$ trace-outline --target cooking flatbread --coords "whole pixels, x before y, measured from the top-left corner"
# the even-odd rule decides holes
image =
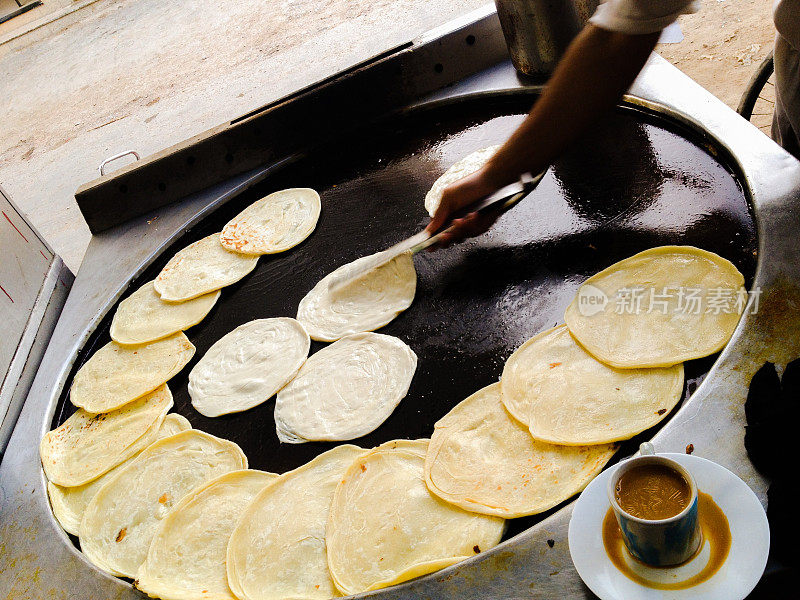
[[[149,595],[167,600],[236,600],[228,585],[226,571],[226,552],[231,532],[247,507],[261,490],[279,476],[267,472],[251,470],[238,470],[221,475],[187,494],[160,523],[149,547],[146,559],[137,572],[135,586]],[[280,563],[273,563],[266,567],[270,570]]]
[[[315,229],[321,210],[320,196],[315,190],[308,188],[292,188],[275,192],[250,205],[224,226],[220,236],[220,243],[227,249],[246,254],[256,255],[277,253],[290,249],[305,240]]]
[[[75,375],[70,392],[70,401],[76,406],[93,413],[101,413],[117,409],[156,389],[182,370],[194,355],[195,347],[181,331],[166,338],[138,346],[124,346],[112,341],[96,351]]]
[[[98,567],[114,575],[134,578],[139,567],[145,560],[150,543],[158,528],[159,523],[184,496],[195,488],[222,474],[247,467],[247,459],[237,444],[191,429],[160,440],[150,445],[133,461],[102,486],[87,506],[80,528],[80,546],[86,557]]]
[[[350,594],[387,587],[438,570],[487,550],[499,543],[504,530],[504,519],[467,512],[432,495],[424,484],[424,464],[429,440],[399,440],[383,444],[357,459],[348,469],[334,495],[327,527],[327,557],[332,578],[341,593]]]
[[[266,401],[294,377],[306,359],[310,348],[310,338],[299,321],[285,317],[254,320],[238,327],[218,340],[193,368],[189,376],[188,390],[194,407],[203,415],[210,417],[247,410]]]
[[[333,441],[355,439],[373,431],[386,420],[407,393],[416,368],[417,358],[414,352],[398,338],[377,333],[360,333],[343,338],[312,355],[301,368],[296,377],[278,393],[275,410],[276,433],[282,442],[301,443],[308,441]]]
[[[731,262],[713,253],[689,246],[665,246],[646,250],[611,266],[586,280],[565,312],[565,321],[576,340],[600,361],[617,368],[665,367],[712,354],[723,348],[733,334],[747,300],[743,276]]]
[[[617,369],[601,363],[574,341],[566,326],[562,325],[534,336],[513,353],[506,363],[501,380],[503,401],[507,409],[520,421],[528,425],[532,436],[541,441],[566,445],[590,445],[628,439],[656,424],[666,417],[679,401],[683,392],[684,372],[682,363],[666,368],[638,369]]]
[[[430,215],[433,216],[440,203],[443,191],[447,187],[451,184],[477,171],[487,163],[500,147],[500,145],[495,145],[475,151],[455,163],[442,174],[434,183],[432,187],[426,195],[424,201],[425,207]]]
[[[211,310],[220,296],[220,290],[206,294],[185,302],[175,303],[165,302],[155,290],[152,281],[145,284],[119,304],[113,318],[110,330],[111,339],[120,344],[132,345],[148,343],[187,329],[199,323]]]
[[[525,426],[508,414],[501,400],[500,384],[493,384],[480,390],[454,407],[448,414],[436,423],[425,461],[425,479],[429,490],[444,500],[471,512],[513,518],[540,513],[557,505],[579,492],[598,474],[615,452],[614,444],[583,446],[560,446],[533,440]]]
[[[236,597],[242,600],[281,600],[285,598],[324,599],[339,595],[329,573],[326,554],[325,533],[332,498],[337,485],[347,469],[365,450],[351,445],[341,445],[318,456],[313,460],[297,469],[283,475],[264,489],[247,509],[230,538],[227,556],[228,582]]]
[[[181,250],[171,258],[154,281],[154,289],[164,301],[181,302],[195,298],[237,282],[253,270],[258,262],[258,256],[244,254],[228,250],[221,245],[219,233],[215,233],[192,244]]]
[[[83,485],[95,479],[140,451],[154,441],[166,414],[173,404],[171,392],[165,384],[158,389],[118,410],[102,414],[92,414],[79,409],[57,428],[45,434],[40,443],[40,454],[44,471],[48,480],[55,484],[70,487]]]
[[[331,279],[340,273],[356,270],[360,263],[373,260],[375,255],[366,256],[340,267],[322,279],[300,302],[297,317],[313,339],[321,341],[334,341],[350,334],[374,330],[386,325],[412,304],[416,288],[416,273],[411,253],[406,253],[333,290],[329,288]]]
[[[77,487],[64,487],[48,482],[48,493],[54,515],[64,529],[72,535],[78,536],[81,521],[86,508],[93,497],[102,486],[135,458],[138,454],[125,460],[93,481]],[[175,413],[169,413],[164,419],[154,437],[153,442],[191,428],[189,421],[184,417]]]

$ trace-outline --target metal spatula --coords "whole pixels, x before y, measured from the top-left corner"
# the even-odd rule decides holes
[[[546,173],[546,169],[534,176],[529,173],[523,174],[518,182],[512,183],[481,199],[453,213],[440,229],[435,232],[424,230],[394,245],[382,252],[373,255],[371,260],[365,261],[352,271],[339,273],[332,277],[329,283],[329,289],[333,291],[357,279],[367,273],[389,262],[398,256],[409,251],[414,254],[436,243],[442,234],[446,233],[452,226],[453,221],[474,212],[498,214],[507,211],[523,198],[533,191]]]

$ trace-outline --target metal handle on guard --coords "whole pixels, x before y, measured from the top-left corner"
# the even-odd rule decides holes
[[[136,161],[140,160],[140,155],[136,151],[132,150],[128,150],[120,153],[108,158],[101,162],[99,169],[100,175],[103,176],[105,175],[105,167],[110,163],[118,159],[126,156],[131,155],[135,157]]]

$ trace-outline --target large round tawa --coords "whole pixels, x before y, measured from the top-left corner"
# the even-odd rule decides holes
[[[696,245],[730,259],[751,283],[755,268],[757,241],[754,221],[744,193],[726,165],[673,126],[627,108],[610,116],[555,163],[535,192],[502,217],[491,232],[444,251],[414,256],[419,281],[413,306],[378,331],[404,340],[419,357],[418,369],[407,396],[380,428],[353,442],[366,449],[395,438],[430,438],[434,423],[465,397],[498,380],[506,358],[530,336],[559,324],[581,281],[611,264],[647,248],[665,244]],[[250,460],[250,468],[281,473],[300,466],[334,445],[330,443],[280,444],[273,428],[274,399],[248,411],[213,419],[203,417],[191,407],[187,386],[188,372],[212,344],[239,325],[255,319],[294,316],[301,298],[323,277],[341,265],[391,245],[421,229],[430,219],[422,201],[435,180],[451,165],[472,151],[502,142],[523,119],[535,97],[527,91],[511,96],[484,96],[406,111],[357,131],[345,132],[329,145],[322,145],[225,205],[179,236],[142,274],[131,281],[131,292],[154,278],[174,253],[195,241],[216,232],[247,205],[278,189],[308,186],[320,192],[322,208],[317,228],[303,243],[281,254],[262,256],[253,272],[224,290],[212,311],[186,334],[198,350],[190,364],[169,382],[178,412],[186,416],[196,428],[238,443]],[[76,365],[81,365],[94,350],[107,342],[113,307],[78,355]],[[686,364],[687,387],[691,392],[713,363],[714,357]],[[511,520],[508,536],[525,529],[542,517]],[[55,411],[54,426],[63,421],[72,409],[64,397]],[[312,343],[312,355],[324,345]],[[642,441],[635,438],[621,452]]]

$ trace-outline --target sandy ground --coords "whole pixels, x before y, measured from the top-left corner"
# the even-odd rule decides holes
[[[94,178],[100,161],[122,150],[135,149],[145,156],[241,114],[485,4],[485,0],[223,0],[211,3],[200,0],[101,0],[44,30],[35,31],[0,47],[0,95],[4,125],[0,130],[0,182],[72,269],[77,270],[90,236],[74,201],[73,192],[82,183]],[[702,13],[681,18],[685,39],[680,43],[661,46],[659,52],[734,108],[752,72],[770,48],[773,32],[770,15],[771,0],[705,0]]]
[[[736,108],[751,76],[766,55],[771,51],[775,33],[771,12],[772,0],[703,0],[702,11],[681,17],[679,21],[685,35],[684,41],[677,44],[661,45],[658,50],[660,54],[682,70],[731,107]],[[761,120],[756,124],[761,125],[771,121],[771,116]]]

